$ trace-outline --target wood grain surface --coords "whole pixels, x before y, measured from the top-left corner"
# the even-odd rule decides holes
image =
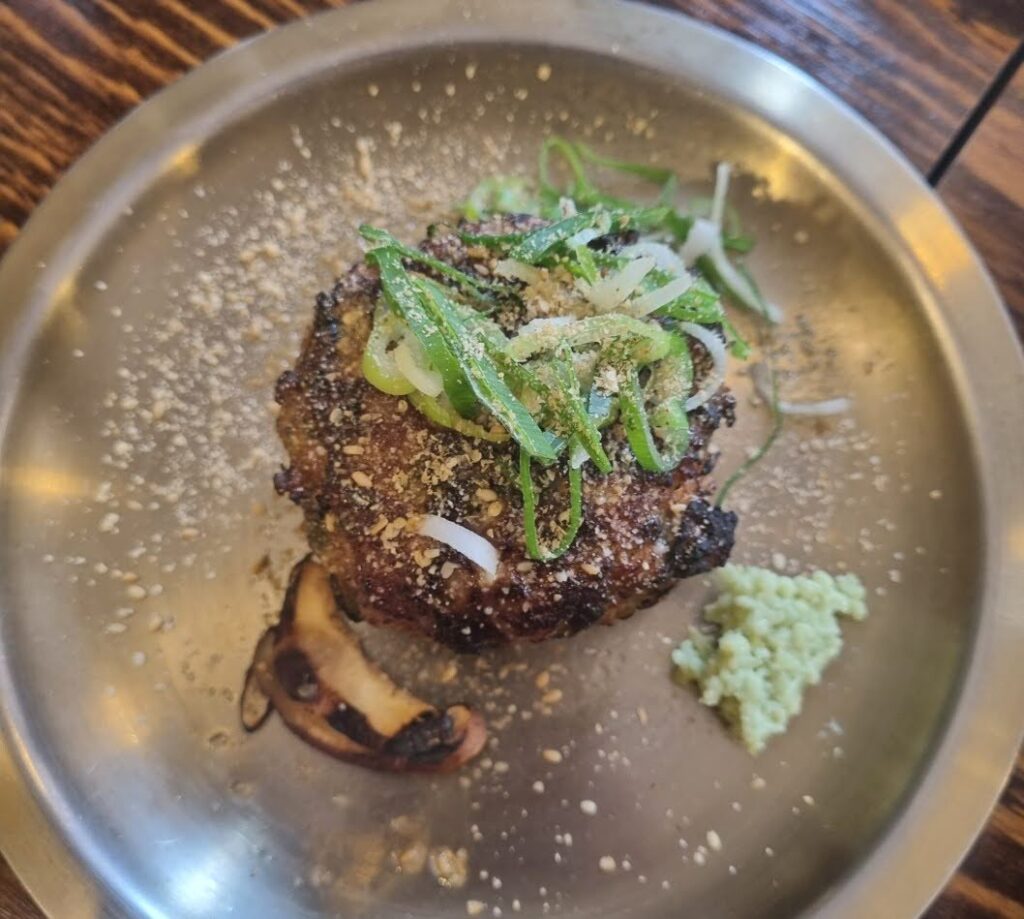
[[[14,238],[34,207],[78,156],[119,118],[163,86],[237,40],[309,12],[344,4],[346,0],[0,0],[0,254]],[[880,128],[924,174],[929,171],[968,121],[984,92],[1024,34],[1023,0],[653,0],[657,5],[679,9],[756,42],[809,72]],[[1024,333],[1024,79],[1020,76],[998,99],[940,185],[940,191],[988,262]],[[929,919],[1024,919],[1024,757],[996,811],[964,865],[928,913]],[[42,915],[0,859],[0,919],[23,919]]]
[[[1024,339],[1024,70],[1020,70],[985,118],[938,187],[943,198],[954,212],[988,263],[1014,319],[1020,336]]]

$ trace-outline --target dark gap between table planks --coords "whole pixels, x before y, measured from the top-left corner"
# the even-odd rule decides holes
[[[86,147],[139,102],[219,50],[244,37],[309,12],[345,4],[347,0],[238,0],[182,4],[164,0],[0,0],[0,253],[12,241],[33,208]],[[649,0],[656,5],[679,10],[743,36],[803,68],[864,115],[892,139],[925,174],[954,139],[1024,33],[1024,5],[1017,0],[873,0],[855,3],[838,0]],[[1002,95],[947,174],[939,189],[989,263],[1024,333],[1024,279],[1016,242],[1024,238],[1024,194],[1019,150],[1024,150],[1023,100],[1019,79]],[[1024,763],[1022,759],[997,811],[963,867],[928,913],[929,919],[960,917],[1024,917]],[[0,862],[0,919],[24,919],[41,915],[4,862]]]

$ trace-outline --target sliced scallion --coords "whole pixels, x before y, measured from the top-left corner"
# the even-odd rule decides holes
[[[417,410],[431,421],[440,426],[451,429],[465,436],[495,443],[503,443],[509,440],[508,434],[502,429],[488,429],[477,423],[464,418],[454,411],[450,403],[444,395],[435,398],[431,398],[418,391],[412,391],[407,396],[408,400]]]
[[[624,367],[619,376],[619,392],[621,417],[629,445],[641,468],[647,471],[662,473],[675,468],[689,447],[689,430],[687,423],[674,431],[673,444],[666,443],[666,451],[662,451],[656,443],[645,404],[646,398],[636,367]]]
[[[561,406],[566,425],[594,463],[599,471],[606,474],[611,471],[612,465],[601,443],[601,433],[588,412],[587,407],[580,394],[580,384],[575,372],[570,351],[567,346],[562,345],[557,351],[554,357],[549,363],[557,388],[558,401]]]
[[[402,251],[389,247],[379,247],[367,254],[367,259],[377,265],[380,275],[382,294],[390,309],[404,320],[412,333],[420,342],[432,366],[441,375],[445,392],[456,410],[464,417],[473,417],[477,411],[477,402],[472,389],[454,353],[427,312],[409,273],[402,264]]]
[[[477,398],[530,456],[553,460],[556,456],[550,437],[542,431],[526,409],[505,383],[481,342],[472,340],[466,333],[455,309],[440,286],[426,279],[417,277],[412,282],[414,288],[419,294],[425,309],[450,351],[454,356]]]
[[[608,211],[589,211],[557,221],[528,234],[509,250],[509,258],[516,261],[533,264],[553,247],[569,239],[584,229],[603,226],[605,233],[611,227],[611,219]]]
[[[362,358],[362,368],[365,378],[377,389],[390,395],[403,396],[413,391],[414,387],[406,378],[396,364],[392,348],[402,339],[407,330],[400,320],[382,304],[376,308],[372,327]]]
[[[520,334],[509,342],[508,355],[521,362],[539,353],[554,350],[564,343],[574,349],[598,344],[613,357],[640,363],[650,363],[663,357],[672,349],[672,335],[655,323],[619,314],[589,317],[563,325],[552,325]]]
[[[563,555],[574,542],[582,521],[582,469],[570,466],[568,470],[569,492],[569,520],[561,538],[553,548],[546,549],[541,546],[539,538],[536,513],[537,499],[533,484],[530,455],[522,449],[519,456],[520,486],[523,498],[525,539],[528,556],[539,561],[551,561]]]
[[[753,454],[746,459],[728,478],[719,491],[715,500],[715,506],[721,507],[732,489],[750,470],[754,466],[761,461],[770,450],[780,435],[784,424],[784,416],[779,405],[777,381],[775,373],[769,367],[770,379],[770,391],[771,395],[770,404],[772,419],[771,427],[766,438]]]
[[[494,176],[480,182],[472,191],[460,209],[463,216],[470,220],[478,220],[488,213],[535,213],[538,207],[538,203],[530,191],[529,184],[525,178],[514,176]]]
[[[385,247],[399,252],[403,258],[426,267],[449,279],[469,293],[479,298],[486,298],[504,289],[499,285],[474,277],[418,249],[401,244],[394,236],[386,231],[363,224],[359,229],[363,238],[379,247]]]

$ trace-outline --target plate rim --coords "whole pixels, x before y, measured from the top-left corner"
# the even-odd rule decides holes
[[[669,33],[679,41],[705,41],[706,52],[744,60],[761,79],[741,81],[716,74],[706,80],[707,91],[727,98],[790,136],[843,177],[845,187],[900,229],[904,260],[938,305],[943,352],[964,355],[965,365],[956,384],[975,450],[985,541],[976,634],[950,714],[921,777],[871,850],[809,908],[809,913],[843,916],[921,913],[940,891],[983,826],[1014,764],[1024,730],[1024,717],[1012,702],[1024,694],[1024,673],[1014,665],[1024,650],[1024,609],[1014,609],[1013,598],[1024,591],[1024,494],[1015,494],[1011,483],[1024,480],[1024,402],[1013,406],[1012,392],[1024,390],[1024,358],[998,292],[979,256],[941,199],[890,140],[848,105],[792,64],[730,33],[681,14],[623,0],[527,0],[501,6],[482,0],[378,0],[306,17],[232,46],[150,97],[93,144],[35,210],[0,264],[0,287],[19,308],[0,311],[0,447],[17,396],[17,372],[57,285],[107,224],[146,181],[228,112],[233,120],[267,99],[269,93],[321,72],[328,63],[351,65],[385,53],[484,41],[567,47],[627,59],[656,45],[661,52],[644,58],[649,67],[681,80],[687,65],[668,56],[659,42]],[[19,877],[48,915],[68,915],[69,901],[118,914],[145,906],[144,891],[129,898],[110,881],[117,867],[108,865],[103,880],[86,869],[99,867],[72,832],[50,776],[35,770],[5,651],[0,643],[0,799],[17,805],[18,823],[0,829],[2,847]],[[97,208],[92,188],[104,188],[130,151],[137,174]],[[786,123],[794,96],[825,126],[812,136],[805,126]],[[840,169],[827,153],[854,143],[860,155]],[[936,232],[956,258],[928,261]],[[48,236],[52,222],[70,214],[55,252]],[[286,52],[297,40],[316,51],[301,60],[289,59]],[[608,31],[607,20],[629,17],[628,33]],[[252,63],[278,62],[274,73],[254,73]],[[870,197],[870,187],[886,183],[886,201]],[[48,837],[39,846],[21,820]],[[204,88],[215,81],[219,88],[212,106]],[[970,365],[970,355],[986,361],[985,372]],[[952,305],[970,303],[971,317]],[[53,872],[68,886],[57,890]]]

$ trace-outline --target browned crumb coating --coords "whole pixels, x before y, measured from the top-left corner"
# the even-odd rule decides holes
[[[615,469],[605,476],[588,467],[584,487],[584,520],[574,544],[562,558],[544,564],[526,557],[516,447],[467,438],[433,424],[405,401],[378,391],[363,378],[361,362],[379,286],[374,270],[360,262],[317,300],[315,316],[296,366],[280,376],[276,396],[281,407],[277,428],[291,462],[278,476],[275,484],[304,510],[310,547],[330,572],[339,601],[351,618],[418,631],[460,651],[473,651],[522,639],[535,641],[569,635],[598,621],[611,622],[652,603],[677,580],[724,564],[732,547],[735,515],[713,507],[706,497],[714,458],[708,451],[710,436],[722,422],[732,424],[734,399],[725,389],[691,416],[691,447],[681,464],[670,474],[649,474],[636,467],[618,425],[604,437]],[[468,560],[445,545],[412,531],[422,514],[437,514],[475,530],[496,546],[502,563],[492,582]],[[441,233],[423,247],[466,270],[487,274],[490,256],[484,249],[467,249],[455,234]],[[542,517],[554,522],[569,503],[564,473],[550,472],[551,485],[535,465]],[[483,225],[483,232],[508,232],[524,225],[523,217]],[[514,315],[498,317],[507,326],[516,324]]]

